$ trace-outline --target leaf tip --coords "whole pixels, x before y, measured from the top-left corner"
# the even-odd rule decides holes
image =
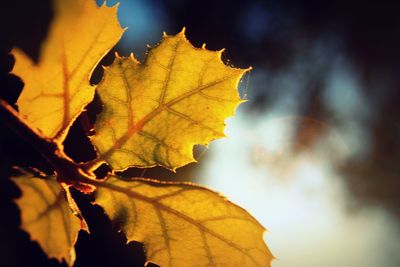
[[[139,64],[140,63],[138,59],[137,60],[133,53],[132,51],[129,56],[130,59],[135,63]]]
[[[251,66],[247,67],[249,68],[243,69],[244,73],[245,73],[249,72],[253,70],[253,67]]]
[[[109,8],[117,10],[119,8],[120,4],[120,2],[116,2],[114,5],[110,6]],[[108,4],[107,0],[104,0],[99,7],[101,8],[105,7],[109,7],[107,5]]]
[[[112,7],[118,9],[120,5],[120,2],[116,2],[114,6]]]
[[[18,75],[19,69],[29,68],[33,68],[35,67],[35,63],[32,60],[24,51],[17,47],[13,47],[9,54],[13,56],[14,60],[14,64],[10,72],[11,73],[19,76],[21,75]],[[19,78],[23,79],[22,77]]]
[[[186,28],[187,27],[183,27],[180,33],[178,33],[182,35],[185,36]]]

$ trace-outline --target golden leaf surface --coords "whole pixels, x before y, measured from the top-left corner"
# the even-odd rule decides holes
[[[120,38],[123,32],[117,20],[117,7],[97,6],[94,0],[54,0],[55,17],[50,27],[48,36],[41,48],[38,65],[36,64],[21,50],[14,48],[12,52],[16,61],[12,72],[22,78],[25,84],[24,88],[17,102],[20,114],[28,121],[30,125],[39,129],[45,137],[63,139],[68,128],[88,103],[92,101],[94,94],[94,87],[90,85],[89,79],[94,68],[101,59],[116,43]]]
[[[273,257],[263,240],[263,234],[265,230],[247,211],[235,205],[216,193],[202,187],[187,183],[166,183],[137,178],[129,181],[125,181],[115,177],[110,177],[106,182],[108,187],[98,187],[96,198],[96,203],[103,207],[113,222],[120,226],[127,236],[128,242],[134,240],[144,243],[147,260],[164,267],[219,266],[236,266],[240,267],[253,266],[269,266]]]
[[[68,189],[66,192],[59,184],[54,177],[46,179],[32,176],[28,174],[18,177],[12,179],[22,191],[22,196],[16,202],[21,212],[21,228],[29,233],[32,240],[37,241],[45,253],[50,257],[56,258],[59,261],[65,260],[68,266],[72,266],[75,259],[75,254],[74,245],[78,236],[78,232],[82,229],[87,231],[87,226],[85,221],[80,219],[73,214],[79,211],[77,205],[69,194]]]
[[[105,68],[103,81],[96,88],[104,105],[103,111],[99,116],[95,125],[96,135],[92,137],[92,141],[100,155],[99,159],[104,160],[110,164],[114,170],[123,170],[130,166],[141,167],[150,167],[158,165],[174,170],[191,162],[195,161],[192,150],[194,145],[199,144],[207,145],[210,141],[224,136],[225,119],[233,114],[238,104],[242,102],[237,91],[237,86],[240,79],[247,70],[233,68],[225,65],[221,60],[222,50],[217,52],[209,51],[204,48],[195,48],[188,42],[183,31],[175,36],[164,35],[162,42],[148,51],[147,57],[144,63],[140,63],[132,56],[127,58],[116,55],[116,59],[112,65]]]

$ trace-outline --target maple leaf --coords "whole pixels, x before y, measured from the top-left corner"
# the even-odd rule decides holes
[[[169,183],[137,178],[125,181],[113,176],[108,178],[103,187],[99,187],[96,196],[96,203],[103,207],[106,213],[115,223],[120,224],[127,237],[128,242],[133,240],[143,242],[148,260],[164,267],[171,266],[269,266],[273,256],[263,241],[262,236],[265,229],[245,210],[233,204],[218,194],[200,186],[187,183]]]
[[[49,257],[53,257],[60,261],[65,260],[68,266],[72,266],[75,260],[75,254],[74,245],[78,237],[78,233],[81,229],[88,231],[87,226],[85,221],[78,218],[74,213],[80,213],[79,209],[68,191],[65,191],[56,180],[55,177],[39,178],[29,174],[25,174],[18,177],[14,177],[13,180],[22,191],[22,196],[16,202],[21,212],[21,228],[30,234],[31,239],[37,241],[42,248]]]
[[[194,48],[185,37],[184,30],[175,36],[164,35],[162,42],[150,50],[144,63],[140,63],[132,56],[127,58],[116,55],[116,59],[112,65],[105,68],[103,79],[96,88],[104,105],[103,111],[99,116],[95,125],[96,134],[91,139],[100,155],[99,159],[104,160],[111,165],[114,170],[123,170],[130,166],[141,167],[151,167],[157,165],[173,170],[194,161],[192,149],[194,145],[199,144],[207,145],[210,141],[224,136],[225,119],[233,115],[235,108],[242,102],[236,89],[241,76],[249,69],[239,69],[226,66],[221,60],[222,51],[214,52],[201,48]]]
[[[17,102],[20,114],[28,121],[31,126],[39,129],[45,137],[51,138],[56,137],[60,142],[64,139],[68,128],[88,103],[92,101],[94,94],[94,87],[90,85],[89,79],[94,68],[101,59],[116,43],[120,38],[123,32],[118,22],[116,14],[117,6],[110,8],[104,5],[99,8],[94,1],[80,0],[54,0],[55,18],[51,25],[48,36],[42,46],[37,66],[23,51],[14,48],[12,52],[16,61],[12,72],[22,78],[25,84],[24,88]]]

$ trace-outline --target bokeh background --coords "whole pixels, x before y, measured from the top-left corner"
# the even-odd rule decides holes
[[[250,0],[246,1],[120,0],[119,15],[121,25],[129,28],[116,49],[122,56],[133,52],[139,60],[145,58],[146,44],[155,45],[160,41],[163,31],[173,35],[186,26],[188,39],[197,47],[205,43],[210,50],[226,49],[224,61],[236,67],[253,67],[252,71],[243,78],[240,87],[241,96],[249,101],[237,109],[237,115],[227,120],[227,138],[213,142],[208,149],[195,148],[199,163],[182,168],[175,174],[156,168],[145,171],[132,169],[123,174],[175,180],[190,180],[207,186],[220,192],[252,213],[268,230],[264,238],[278,260],[273,261],[273,267],[396,267],[400,266],[400,46],[400,7],[393,1],[306,1]],[[13,165],[47,168],[38,153],[7,129],[0,123],[0,266],[64,266],[53,260],[48,261],[37,245],[29,240],[28,235],[18,229],[18,210],[11,200],[20,194],[9,180]],[[7,54],[12,46],[19,46],[35,59],[52,17],[51,1],[15,1],[1,3],[1,78],[0,97],[14,103],[23,85],[16,77],[8,75],[14,60]],[[77,246],[77,266],[143,266],[145,260],[142,245],[135,243],[124,246],[125,241],[102,213],[101,208],[89,209],[88,199],[82,199],[82,205],[92,227],[93,236],[81,233]],[[93,157],[93,151],[86,139],[82,139],[80,124],[76,122],[66,143],[70,148],[68,153],[77,160],[84,161]],[[89,108],[90,118],[94,120],[99,104],[97,99]],[[97,68],[92,78],[94,84],[101,78],[101,68]],[[112,53],[101,62],[106,66],[112,62]],[[109,6],[117,1],[108,1]]]

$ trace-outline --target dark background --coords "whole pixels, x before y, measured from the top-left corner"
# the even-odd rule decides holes
[[[324,94],[329,74],[335,66],[338,52],[352,67],[357,75],[363,97],[368,102],[362,102],[363,112],[368,115],[351,117],[368,135],[368,151],[359,156],[352,157],[338,167],[344,177],[349,193],[359,205],[379,205],[396,215],[400,216],[399,180],[400,166],[400,104],[400,7],[392,1],[276,1],[188,1],[177,0],[173,1],[122,1],[120,11],[125,6],[137,8],[131,19],[128,14],[120,20],[123,27],[125,21],[133,23],[129,30],[129,36],[122,40],[117,50],[126,55],[133,51],[143,59],[145,43],[157,43],[163,30],[170,34],[177,33],[186,25],[188,39],[197,47],[206,41],[208,49],[215,50],[226,47],[225,60],[229,59],[237,67],[253,66],[255,70],[248,78],[250,85],[243,88],[249,101],[244,111],[253,114],[260,114],[268,109],[285,88],[257,85],[258,78],[268,85],[272,84],[272,77],[292,73],[294,65],[299,64],[305,79],[300,87],[287,92],[298,96],[301,103],[296,115],[331,124],[339,123],[342,117],[333,111]],[[11,166],[36,167],[49,171],[39,153],[0,123],[0,209],[2,213],[0,225],[0,266],[61,266],[54,260],[48,260],[37,244],[29,241],[29,236],[19,229],[19,212],[12,199],[20,195],[18,190],[8,179],[14,172]],[[13,58],[8,53],[13,46],[19,46],[37,61],[41,42],[45,38],[52,16],[51,1],[30,1],[14,0],[1,3],[0,26],[1,53],[0,98],[14,104],[24,84],[16,77],[8,74],[13,64]],[[143,266],[145,260],[140,243],[125,246],[124,236],[115,230],[99,208],[88,209],[90,199],[81,197],[81,204],[91,226],[92,236],[81,232],[77,245],[77,266]],[[93,157],[93,150],[83,137],[78,120],[66,142],[69,154],[80,162]],[[320,133],[314,126],[303,122],[293,149],[303,149]],[[193,172],[193,165],[178,170],[177,176],[158,169],[150,170],[146,176],[155,176],[167,179],[179,179]],[[89,115],[93,122],[100,105],[96,102],[91,107]],[[99,68],[91,79],[95,84],[102,75]],[[267,76],[257,75],[257,69],[266,71]],[[103,59],[103,64],[110,64],[112,56]],[[131,170],[129,174],[138,175],[138,170]],[[305,129],[313,133],[304,136]],[[146,20],[146,16],[151,16],[151,21]],[[313,54],[317,46],[318,54]]]

